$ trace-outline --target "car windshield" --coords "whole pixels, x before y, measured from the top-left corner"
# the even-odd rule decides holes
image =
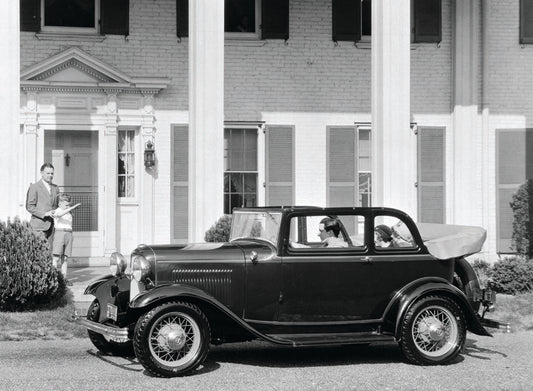
[[[230,238],[230,241],[238,239],[249,238],[259,238],[270,242],[275,245],[277,243],[280,224],[282,216],[281,212],[257,211],[235,211],[233,215]]]

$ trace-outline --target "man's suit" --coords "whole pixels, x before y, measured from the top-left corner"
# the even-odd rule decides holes
[[[43,182],[43,180],[39,180],[38,182],[31,184],[27,192],[26,205],[26,209],[32,215],[31,217],[30,224],[34,230],[43,232],[48,239],[51,235],[53,230],[53,218],[44,216],[46,213],[57,208],[58,204],[58,197],[59,191],[58,186],[54,184],[50,184],[50,192],[48,191]]]

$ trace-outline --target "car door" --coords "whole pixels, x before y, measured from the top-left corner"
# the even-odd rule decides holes
[[[305,216],[291,216],[291,237],[299,243],[286,245],[282,260],[282,296],[279,319],[284,322],[328,322],[365,320],[374,316],[384,298],[378,295],[380,291],[376,266],[370,259],[370,249],[365,239],[370,229],[364,214],[337,215],[345,231],[341,234],[349,246],[335,248],[323,247],[320,241],[312,241],[318,230],[317,225],[325,216],[321,215]]]

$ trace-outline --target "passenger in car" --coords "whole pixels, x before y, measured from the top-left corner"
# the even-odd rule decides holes
[[[392,232],[392,236],[391,247],[413,247],[414,243],[412,235],[410,231],[407,227],[402,221],[398,221],[396,224],[391,227]]]
[[[339,237],[340,230],[340,226],[338,220],[334,218],[326,217],[320,221],[319,226],[319,236],[322,241],[322,247],[348,247],[348,243]]]
[[[392,244],[392,232],[391,228],[386,225],[382,224],[375,227],[374,234],[375,246],[378,247],[383,248],[390,247]]]

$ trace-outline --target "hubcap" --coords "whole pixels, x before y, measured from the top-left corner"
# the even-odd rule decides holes
[[[172,312],[163,315],[155,321],[150,330],[149,337],[149,349],[154,359],[161,364],[167,366],[175,368],[184,366],[196,358],[199,352],[201,340],[200,329],[195,320],[187,314],[179,312]]]
[[[446,308],[439,306],[430,306],[418,314],[413,324],[412,333],[413,340],[418,350],[428,356],[435,357],[439,357],[445,355],[451,351],[457,346],[459,333],[457,321],[451,312]]]

